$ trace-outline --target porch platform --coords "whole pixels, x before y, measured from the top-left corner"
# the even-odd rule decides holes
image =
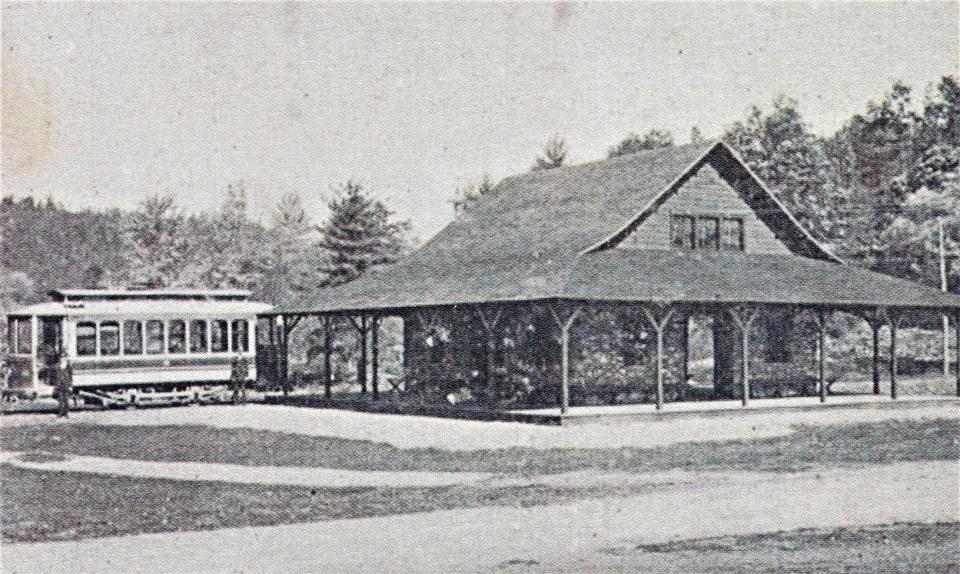
[[[666,403],[661,411],[657,411],[654,404],[634,404],[599,406],[570,407],[567,413],[561,414],[559,408],[531,409],[508,411],[509,413],[545,424],[565,425],[604,422],[619,422],[626,419],[639,420],[669,417],[704,416],[722,416],[751,411],[776,412],[794,412],[835,407],[854,408],[912,408],[933,403],[954,403],[960,409],[960,398],[948,396],[919,395],[913,396],[902,396],[895,400],[887,395],[832,395],[822,404],[818,397],[797,397],[753,399],[748,406],[742,406],[740,400],[691,401]]]

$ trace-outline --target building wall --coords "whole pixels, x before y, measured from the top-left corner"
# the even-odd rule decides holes
[[[706,163],[631,234],[617,247],[626,248],[663,250],[671,248],[671,215],[712,215],[741,217],[744,223],[745,252],[753,253],[788,254],[789,250],[774,234],[732,187],[722,178],[714,167]]]
[[[624,306],[620,308],[585,308],[571,330],[571,365],[570,386],[572,406],[653,402],[656,395],[656,334],[637,306]],[[409,389],[415,389],[427,401],[449,405],[448,396],[471,397],[470,404],[491,405],[492,396],[486,373],[486,333],[474,311],[449,309],[431,315],[405,316],[405,361]],[[542,310],[517,308],[504,314],[496,330],[494,370],[499,408],[559,405],[560,391],[558,328],[552,318]],[[756,381],[755,389],[760,389],[762,381],[816,381],[816,331],[810,323],[787,312],[776,316],[760,315],[753,325],[751,335],[751,379]],[[687,398],[688,313],[678,307],[664,333],[665,397],[669,401]],[[734,398],[740,395],[740,332],[725,312],[714,316],[715,360],[728,366],[715,376],[715,387],[720,396]],[[771,361],[768,322],[788,329],[789,358],[783,362]],[[444,339],[442,353],[436,354],[427,343],[429,337]]]
[[[755,397],[773,393],[774,389],[764,390],[764,381],[790,382],[797,385],[797,389],[817,381],[817,330],[812,322],[789,311],[763,313],[756,318],[751,328],[750,343],[750,371],[751,387]],[[720,347],[730,351],[729,369],[720,368],[715,373],[715,386],[719,395],[731,398],[739,398],[742,393],[741,371],[742,357],[742,337],[739,329],[729,316],[721,316],[715,323],[714,337]],[[775,361],[777,353],[773,351],[770,329],[779,329],[787,332],[788,358],[784,361]]]

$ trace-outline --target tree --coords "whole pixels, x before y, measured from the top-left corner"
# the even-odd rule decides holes
[[[8,269],[0,264],[0,317],[20,306],[37,301],[38,295],[34,283],[26,274]],[[5,357],[10,350],[6,348],[7,342],[7,336],[0,336],[0,358]]]
[[[140,208],[129,216],[128,231],[132,245],[131,264],[136,271],[136,282],[146,287],[166,287],[184,285],[184,271],[190,259],[191,246],[183,213],[176,207],[174,198],[170,195],[159,195],[148,198],[140,204]]]
[[[314,229],[303,206],[301,197],[295,193],[290,193],[280,198],[271,215],[271,225],[266,237],[269,246],[268,263],[265,268],[258,293],[258,297],[275,304],[292,303],[309,292],[325,284],[326,277],[321,271],[326,265],[322,248],[310,239]]]
[[[226,195],[218,213],[211,218],[200,218],[193,221],[199,246],[204,253],[196,283],[212,288],[253,288],[261,277],[267,256],[264,229],[258,224],[251,222],[247,216],[247,195],[243,179],[228,185]]]
[[[898,81],[879,103],[869,102],[865,113],[855,115],[827,143],[827,150],[841,186],[847,189],[850,205],[857,207],[850,212],[850,233],[845,242],[845,252],[875,269],[890,270],[889,258],[882,236],[885,230],[898,215],[905,197],[904,190],[895,186],[895,181],[903,175],[916,160],[915,134],[919,119],[910,108],[911,89]]]
[[[562,166],[567,156],[568,152],[565,140],[558,135],[553,135],[544,145],[541,155],[535,158],[535,164],[532,169],[533,171],[553,169]]]
[[[754,106],[747,119],[729,127],[724,139],[737,150],[744,160],[784,203],[803,225],[821,238],[835,243],[844,237],[846,205],[844,190],[839,186],[836,174],[826,154],[823,141],[811,133],[798,110],[796,101],[781,96],[773,102],[773,110],[767,115]]]
[[[462,215],[466,210],[480,199],[480,197],[490,192],[495,187],[488,173],[484,173],[481,179],[478,183],[468,185],[462,188],[458,187],[455,192],[455,196],[451,203],[453,203],[455,216]]]
[[[328,205],[330,212],[328,221],[317,228],[321,235],[320,245],[329,257],[323,270],[327,276],[327,284],[333,286],[343,284],[355,279],[374,267],[394,262],[403,250],[404,238],[410,223],[391,221],[393,214],[383,203],[370,195],[359,182],[351,180],[339,187]]]
[[[708,141],[703,135],[700,129],[696,126],[691,128],[690,135],[690,143],[698,145],[705,143]]]
[[[674,146],[673,136],[669,131],[663,130],[651,130],[644,135],[640,136],[632,132],[617,144],[608,150],[608,158],[613,158],[642,151]]]
[[[935,93],[925,101],[923,115],[917,119],[914,141],[911,146],[916,157],[889,185],[895,196],[904,198],[892,220],[879,236],[879,242],[886,252],[885,267],[898,275],[923,281],[940,287],[940,230],[944,233],[944,256],[949,260],[960,256],[960,130],[960,90],[955,79],[945,76],[939,84]],[[953,269],[953,275],[960,275],[960,269]]]

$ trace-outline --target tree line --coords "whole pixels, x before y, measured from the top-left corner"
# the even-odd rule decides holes
[[[746,117],[729,125],[719,137],[732,146],[772,191],[817,238],[847,260],[881,272],[940,287],[945,274],[949,289],[960,293],[960,84],[956,77],[945,76],[917,103],[911,88],[897,81],[879,102],[869,102],[863,111],[853,114],[836,133],[825,136],[815,135],[800,114],[798,101],[782,96],[775,99],[768,110],[753,106]],[[641,135],[633,131],[608,149],[609,158],[676,145],[672,132],[652,128]],[[547,141],[531,169],[537,171],[563,167],[569,151],[566,140],[556,134]],[[486,176],[479,184],[459,189],[454,205],[460,212],[493,187]],[[697,127],[691,128],[690,143],[704,143],[706,139]]]
[[[257,299],[277,304],[297,303],[322,288],[347,283],[374,267],[392,262],[411,246],[409,222],[398,220],[388,207],[360,183],[351,180],[336,187],[328,202],[329,216],[323,221],[312,221],[297,193],[282,196],[264,223],[249,218],[245,184],[240,181],[228,185],[221,207],[212,213],[186,214],[169,194],[147,198],[135,211],[70,212],[50,200],[0,198],[0,311],[42,299],[45,291],[55,287],[105,287],[109,286],[249,288]],[[746,117],[729,125],[722,136],[812,232],[844,258],[877,270],[939,286],[941,251],[945,256],[951,289],[960,292],[960,123],[960,83],[949,75],[930,87],[922,100],[914,102],[913,90],[901,83],[894,84],[881,100],[852,115],[836,133],[825,136],[813,134],[792,98],[778,97],[767,110],[754,106]],[[631,133],[608,149],[608,158],[676,144],[669,131],[651,129],[641,135]],[[563,166],[568,155],[567,142],[558,135],[549,140],[531,169],[546,170]],[[496,186],[487,175],[477,184],[456,190],[454,209],[458,214]],[[706,141],[697,128],[692,128],[690,141]]]
[[[349,282],[372,267],[394,261],[408,245],[408,222],[396,221],[391,211],[360,183],[351,180],[337,187],[328,203],[329,217],[320,223],[311,220],[298,193],[287,194],[276,203],[266,223],[251,220],[248,213],[247,194],[243,181],[229,184],[221,207],[213,213],[186,214],[171,195],[149,196],[134,211],[70,212],[52,201],[6,196],[0,202],[0,312],[43,299],[46,291],[55,287],[240,288],[252,290],[254,298],[276,304],[294,304],[322,288]]]

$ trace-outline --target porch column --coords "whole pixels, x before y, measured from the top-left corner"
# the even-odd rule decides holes
[[[642,311],[655,331],[657,347],[656,362],[656,410],[662,410],[664,403],[664,380],[665,376],[663,364],[664,346],[664,333],[674,313],[674,309],[668,303],[655,306],[641,306]]]
[[[281,332],[282,358],[282,376],[281,381],[284,395],[289,394],[289,340],[291,332],[299,323],[304,316],[296,315],[294,316],[284,316],[283,327]]]
[[[278,351],[276,339],[277,324],[279,320],[279,316],[274,316],[267,319],[269,348],[271,352],[270,373],[271,383],[275,384],[279,376],[278,365]],[[212,350],[211,339],[211,330],[210,323],[208,320],[206,329],[207,337],[207,348]]]
[[[359,355],[356,374],[361,394],[367,394],[367,369],[368,365],[367,354],[367,343],[368,324],[366,315],[360,315],[359,322],[356,317],[349,318],[358,333],[358,339]]]
[[[561,331],[560,344],[561,342],[561,395],[560,408],[561,414],[566,414],[569,409],[569,373],[570,369],[569,360],[569,335],[570,329],[581,311],[582,307],[578,306],[571,309],[562,308],[559,304],[549,307],[552,314]]]
[[[750,392],[749,369],[749,352],[750,330],[759,312],[758,308],[745,305],[732,308],[729,312],[741,332],[741,352],[742,350],[741,363],[742,405],[747,407],[749,400]]]
[[[827,313],[821,308],[816,310],[814,317],[818,328],[818,392],[820,402],[826,402],[827,392],[826,369],[826,329]]]
[[[872,366],[873,390],[873,395],[881,395],[880,385],[881,381],[880,335],[881,324],[875,322],[871,322],[873,349],[873,362]]]
[[[887,312],[887,318],[891,336],[890,345],[890,393],[891,399],[898,399],[897,376],[898,365],[897,354],[897,330],[903,317],[895,312]]]
[[[486,384],[488,395],[488,408],[497,409],[500,392],[499,382],[495,374],[496,332],[496,328],[502,315],[502,308],[498,306],[487,308],[477,306],[476,311],[485,332],[485,360]]]
[[[379,327],[380,319],[378,315],[373,315],[371,323],[371,378],[372,396],[375,401],[379,398],[379,391],[378,387],[379,381]]]
[[[332,328],[332,317],[327,316],[322,319],[324,334],[324,353],[323,374],[324,390],[325,398],[330,399],[332,395],[332,370],[331,366]]]
[[[872,373],[873,395],[881,395],[881,369],[882,365],[880,349],[880,332],[886,321],[886,314],[882,308],[876,308],[871,310],[858,313],[867,323],[871,329],[872,337]]]
[[[955,358],[955,366],[956,370],[955,374],[956,380],[956,393],[959,398],[960,396],[960,309],[954,314],[954,322],[956,339]]]

